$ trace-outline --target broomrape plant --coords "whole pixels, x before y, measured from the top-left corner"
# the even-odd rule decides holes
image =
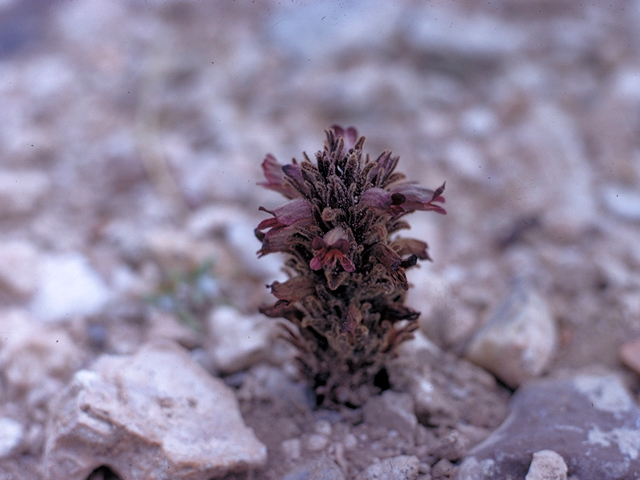
[[[334,126],[327,131],[324,149],[316,154],[315,164],[305,153],[303,161],[282,165],[271,154],[261,163],[266,180],[259,185],[284,195],[289,200],[272,211],[259,207],[272,216],[260,222],[255,232],[262,245],[259,256],[279,251],[287,254],[285,266],[290,279],[284,283],[276,282],[269,286],[278,302],[260,310],[269,317],[288,319],[292,324],[284,323],[288,338],[298,349],[301,372],[315,389],[318,405],[357,407],[387,383],[385,363],[398,345],[413,336],[419,313],[403,304],[408,286],[405,271],[421,260],[430,260],[425,241],[393,235],[400,230],[410,228],[402,217],[417,210],[447,213],[440,205],[445,184],[432,191],[406,179],[405,175],[394,171],[400,158],[385,150],[374,162],[363,151],[365,137],[358,137],[356,129]]]

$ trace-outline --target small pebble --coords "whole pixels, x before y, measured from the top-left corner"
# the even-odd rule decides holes
[[[300,458],[301,454],[301,443],[299,438],[294,438],[283,441],[281,444],[281,449],[284,454],[287,458],[292,460]]]
[[[329,440],[326,436],[319,434],[312,434],[307,438],[306,442],[306,446],[307,450],[312,451],[318,451],[322,450],[328,446]]]
[[[524,480],[566,480],[568,468],[562,457],[554,451],[550,450],[541,450],[533,454],[533,458],[528,472]]]
[[[343,444],[346,450],[352,450],[356,448],[358,444],[358,440],[357,440],[356,436],[351,433],[349,433],[344,437]]]
[[[324,435],[326,436],[330,436],[332,432],[332,428],[330,423],[326,420],[320,420],[315,423],[314,427],[314,431],[318,434]]]

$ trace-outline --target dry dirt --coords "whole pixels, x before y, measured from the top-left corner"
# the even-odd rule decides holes
[[[416,454],[423,479],[448,479],[458,460],[504,420],[512,390],[460,357],[472,335],[506,296],[513,281],[524,280],[544,298],[558,326],[560,343],[547,373],[600,366],[620,374],[635,397],[640,389],[638,377],[618,362],[619,345],[640,335],[640,93],[640,2],[620,1],[590,4],[568,1],[522,0],[431,2],[404,0],[392,2],[160,1],[0,1],[0,175],[0,235],[0,243],[27,242],[40,259],[57,253],[80,252],[104,281],[110,296],[67,318],[51,319],[40,310],[38,287],[15,287],[11,264],[0,265],[0,301],[3,309],[20,308],[64,326],[84,354],[78,365],[85,365],[102,352],[130,353],[148,337],[163,293],[174,299],[167,309],[192,327],[202,326],[210,307],[226,304],[249,316],[271,299],[265,286],[278,276],[278,260],[254,258],[259,245],[250,231],[265,216],[256,209],[278,205],[279,198],[255,185],[261,178],[260,163],[268,151],[283,161],[321,149],[324,129],[333,124],[354,125],[367,139],[366,150],[375,155],[387,147],[401,156],[399,170],[431,188],[446,182],[447,216],[414,214],[412,236],[428,241],[434,262],[412,272],[409,304],[421,313],[421,327],[443,352],[427,355],[432,380],[451,396],[448,410],[421,419],[414,438],[406,438],[383,417],[377,425],[366,421],[363,410],[316,410],[306,386],[297,383],[284,347],[248,369],[223,377],[238,392],[243,418],[269,450],[266,470],[229,475],[228,479],[303,479],[305,470],[325,472],[325,478],[352,478],[377,459]],[[21,457],[2,461],[6,478],[37,478],[43,435],[33,427]],[[207,284],[203,298],[180,291],[173,279],[203,267],[210,258],[214,267],[204,270]],[[37,403],[16,414],[26,426],[41,424],[47,408]],[[2,384],[0,399],[5,413],[27,396]],[[212,207],[220,211],[202,236],[194,225],[196,214]],[[205,366],[207,338],[183,342]],[[13,172],[43,173],[45,179],[28,177],[14,195]],[[92,480],[112,478],[107,470],[93,473]],[[404,392],[401,373],[391,391]]]

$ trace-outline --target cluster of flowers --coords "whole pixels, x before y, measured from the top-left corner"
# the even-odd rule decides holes
[[[287,253],[286,268],[291,279],[283,283],[275,282],[269,287],[278,301],[272,306],[263,308],[262,312],[271,317],[288,319],[297,329],[286,325],[288,338],[298,349],[302,373],[315,388],[318,404],[358,406],[384,384],[384,366],[389,354],[398,344],[412,336],[419,313],[403,305],[408,286],[405,271],[419,260],[429,259],[426,242],[393,236],[397,231],[410,227],[401,217],[416,210],[446,213],[442,206],[444,185],[432,191],[405,179],[405,175],[394,172],[399,159],[386,150],[374,161],[363,154],[364,137],[358,137],[356,129],[334,126],[326,132],[327,139],[323,150],[317,153],[315,164],[304,154],[304,161],[283,165],[269,154],[262,165],[266,181],[260,184],[285,196],[289,201],[272,211],[260,208],[272,216],[258,224],[255,235],[263,243],[258,255],[279,252]]]

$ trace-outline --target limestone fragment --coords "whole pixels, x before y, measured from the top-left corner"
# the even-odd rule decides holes
[[[209,349],[212,358],[217,369],[221,372],[228,374],[234,373],[247,368],[261,360],[266,354],[274,333],[273,322],[268,322],[261,316],[245,316],[232,307],[222,306],[215,309],[211,314],[208,321],[209,331],[212,338],[212,344]]]
[[[542,450],[533,454],[533,458],[527,474],[524,480],[567,480],[567,467],[562,457],[557,453],[551,450]]]
[[[523,285],[515,287],[504,303],[500,306],[487,323],[475,335],[465,353],[466,357],[474,363],[490,371],[508,385],[515,388],[527,379],[540,375],[549,364],[557,348],[557,327],[547,305],[541,297]]]
[[[180,480],[207,480],[220,477],[229,472],[261,467],[266,459],[266,448],[244,424],[234,394],[221,380],[212,377],[188,356],[185,351],[173,343],[163,341],[147,345],[131,356],[103,356],[90,369],[77,372],[69,386],[58,396],[51,411],[55,412],[48,424],[45,454],[45,467],[51,480],[84,480],[97,467],[106,465],[123,478],[134,480],[153,479]]]
[[[64,253],[66,254],[48,255],[42,259],[39,270],[38,289],[31,304],[31,310],[35,317],[44,321],[57,321],[67,319],[77,315],[90,315],[99,312],[110,298],[110,291],[100,276],[90,264],[85,256],[77,252]]]

